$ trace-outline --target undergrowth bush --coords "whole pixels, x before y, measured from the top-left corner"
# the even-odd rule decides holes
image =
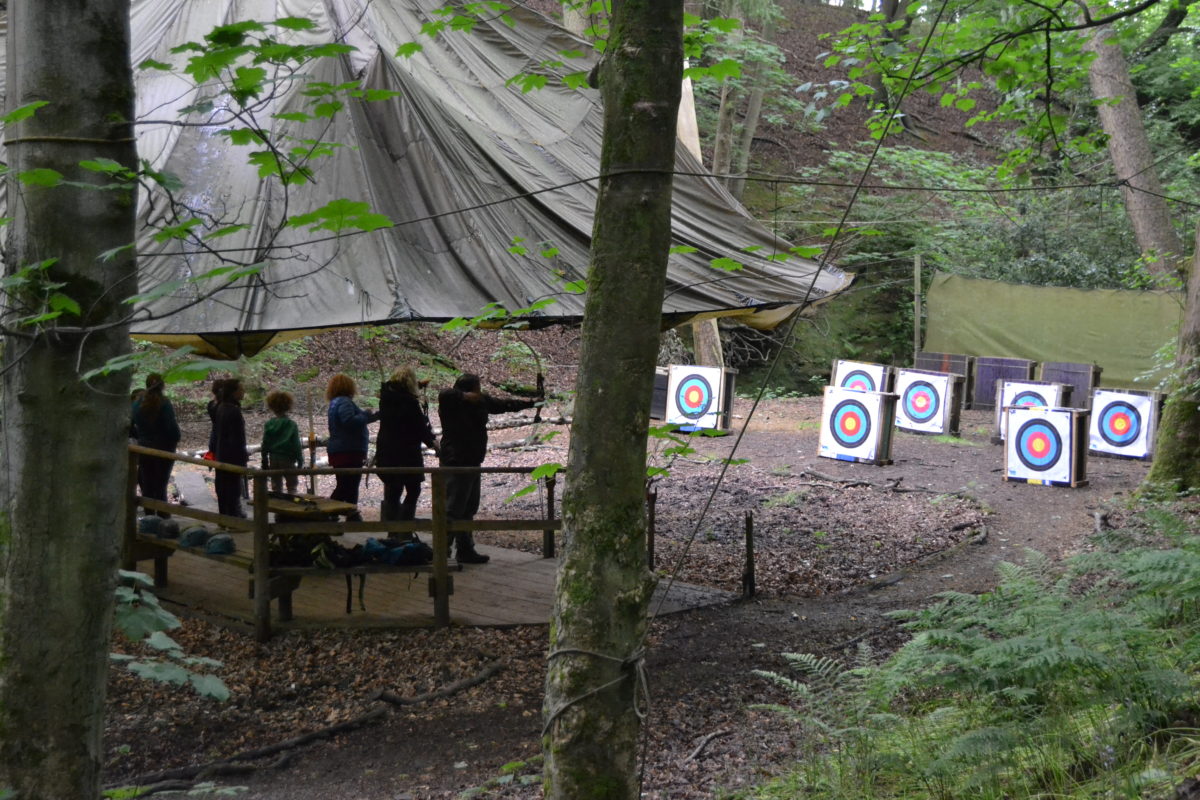
[[[1199,749],[1196,665],[1200,642],[1200,537],[1184,518],[1159,508],[1143,510],[1133,527],[1099,536],[1094,551],[1071,558],[1063,568],[1030,550],[1023,565],[1001,564],[997,589],[980,595],[949,592],[927,609],[897,613],[914,637],[883,664],[874,664],[865,649],[851,666],[805,654],[785,655],[796,674],[759,673],[788,690],[792,703],[776,708],[803,725],[815,751],[790,774],[755,791],[759,798],[895,798],[1170,797],[1174,786],[1196,771]]]

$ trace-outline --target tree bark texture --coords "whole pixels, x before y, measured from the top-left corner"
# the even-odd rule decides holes
[[[1184,265],[1184,247],[1172,224],[1134,88],[1130,79],[1127,61],[1112,28],[1105,26],[1096,29],[1085,48],[1096,55],[1089,68],[1089,80],[1093,96],[1099,102],[1098,113],[1102,127],[1108,138],[1108,150],[1122,193],[1124,204],[1140,250],[1147,261],[1147,270],[1158,277],[1174,277]]]
[[[109,159],[133,170],[137,164],[133,133],[134,96],[129,58],[129,0],[13,0],[8,5],[7,108],[48,101],[33,117],[7,125],[9,226],[4,269],[8,276],[31,264],[59,259],[43,273],[46,281],[63,284],[56,291],[78,303],[79,312],[37,325],[17,325],[14,319],[44,308],[45,286],[15,290],[3,298],[4,339],[0,401],[0,784],[22,800],[98,798],[108,645],[126,470],[130,383],[126,374],[84,383],[79,373],[129,351],[127,325],[116,324],[128,310],[120,301],[138,289],[131,249],[105,261],[99,254],[134,242],[135,188],[98,190],[64,185],[45,187],[24,183],[15,176],[34,169],[54,169],[70,181],[109,186],[114,179],[78,167],[80,160]]]
[[[1176,362],[1179,386],[1169,397],[1165,405],[1155,442],[1154,460],[1146,481],[1149,488],[1175,492],[1200,488],[1200,227],[1198,225],[1187,289],[1185,311],[1178,338]]]
[[[605,131],[581,347],[578,387],[563,506],[564,546],[557,581],[546,686],[545,797],[555,800],[637,798],[638,669],[654,578],[646,567],[645,453],[671,226],[671,195],[682,68],[682,0],[621,0],[613,4],[609,45],[599,76],[605,112]]]

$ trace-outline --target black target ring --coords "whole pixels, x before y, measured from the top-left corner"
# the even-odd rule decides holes
[[[692,374],[680,381],[676,388],[675,403],[680,414],[690,420],[699,419],[708,414],[713,402],[713,393],[710,383],[702,375]]]
[[[870,414],[866,406],[856,400],[843,400],[836,405],[830,415],[830,431],[835,441],[841,446],[848,449],[854,449],[859,447],[867,440],[871,430],[871,423]]]
[[[857,369],[849,372],[843,376],[841,383],[842,388],[865,391],[877,391],[876,382],[873,376],[869,373],[861,369]]]
[[[940,393],[930,382],[919,380],[910,384],[905,390],[902,399],[902,407],[906,416],[914,423],[926,423],[935,418],[940,408]]]
[[[1053,425],[1042,419],[1027,420],[1020,426],[1014,443],[1016,454],[1021,463],[1031,470],[1042,472],[1052,469],[1061,459],[1063,452],[1063,443],[1060,435]]]
[[[1099,415],[1098,428],[1101,438],[1110,445],[1114,447],[1126,447],[1136,441],[1142,429],[1142,422],[1141,415],[1137,408],[1125,401],[1114,401],[1105,406]]]

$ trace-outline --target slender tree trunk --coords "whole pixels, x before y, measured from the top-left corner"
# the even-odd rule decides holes
[[[744,122],[736,154],[733,172],[734,176],[729,185],[730,191],[740,202],[743,198],[750,161],[751,148],[760,118],[765,95],[765,90],[760,86],[755,86],[751,91],[748,99]],[[750,69],[749,80],[751,84],[757,83],[762,70],[761,65],[756,65]]]
[[[599,189],[582,337],[578,388],[563,507],[564,547],[558,574],[546,686],[545,797],[558,800],[637,798],[638,678],[653,578],[647,568],[644,496],[646,442],[671,225],[671,191],[682,68],[682,0],[617,0],[613,5],[609,46],[599,77],[606,116]]]
[[[137,290],[131,249],[106,260],[100,254],[134,242],[135,191],[132,187],[100,191],[68,186],[34,186],[15,177],[30,170],[55,170],[70,181],[109,185],[115,180],[77,166],[83,160],[109,159],[132,169],[137,165],[132,126],[134,98],[129,58],[129,0],[73,2],[9,0],[7,102],[10,109],[38,101],[49,102],[31,118],[7,126],[9,231],[4,270],[10,276],[31,264],[58,259],[41,274],[80,309],[36,326],[16,322],[44,307],[46,289],[35,285],[12,290],[3,298],[4,343],[0,453],[0,789],[11,789],[20,800],[91,800],[98,797],[108,645],[122,508],[129,409],[129,380],[126,374],[83,383],[79,373],[129,350],[127,326],[115,324],[128,310],[120,301]]]
[[[1147,487],[1174,492],[1200,488],[1200,225],[1195,240],[1184,315],[1177,342],[1176,364],[1178,373],[1177,386],[1166,403],[1155,442],[1154,462],[1146,480]]]
[[[1101,124],[1109,139],[1108,148],[1117,178],[1121,185],[1123,199],[1139,248],[1146,259],[1148,272],[1159,277],[1173,277],[1182,269],[1185,259],[1183,244],[1173,226],[1155,164],[1125,57],[1112,29],[1106,26],[1096,29],[1086,49],[1096,54],[1089,68],[1089,80],[1094,98],[1099,101],[1098,112]]]

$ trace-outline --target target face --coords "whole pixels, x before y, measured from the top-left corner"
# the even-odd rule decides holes
[[[1140,412],[1133,406],[1126,402],[1120,401],[1115,401],[1104,408],[1098,416],[1099,435],[1107,442],[1115,447],[1123,447],[1133,442],[1138,438],[1142,424]]]
[[[1092,401],[1093,412],[1090,424],[1089,449],[1096,452],[1135,458],[1150,458],[1155,433],[1158,403],[1158,396],[1153,393],[1140,393],[1095,389]]]
[[[885,365],[868,362],[837,360],[834,364],[831,384],[837,387],[860,391],[877,392],[889,391],[890,387],[890,376],[892,368]]]
[[[1021,463],[1033,471],[1043,472],[1052,469],[1062,456],[1064,443],[1055,428],[1046,421],[1033,419],[1023,423],[1017,431],[1014,445],[1016,454]]]
[[[859,370],[854,370],[847,373],[842,379],[840,385],[843,388],[851,389],[861,391],[878,391],[877,386],[873,377],[865,371]]]
[[[940,396],[938,391],[929,381],[919,380],[908,385],[901,396],[901,402],[905,416],[916,423],[926,423],[933,419],[937,416],[941,406]]]
[[[671,365],[668,376],[666,422],[700,428],[716,428],[721,425],[723,411],[722,407],[723,375],[721,368],[679,365]]]
[[[1040,393],[1034,391],[1026,390],[1016,394],[1008,405],[1022,407],[1045,407],[1049,405],[1046,400]]]
[[[832,436],[839,445],[848,449],[854,449],[860,447],[870,434],[872,428],[870,414],[865,406],[857,400],[843,400],[834,407],[830,419]]]
[[[1073,420],[1079,412],[1067,409],[1032,406],[1014,407],[1005,409],[1008,436],[1005,445],[1005,474],[1007,479],[1054,485],[1073,485],[1077,477],[1082,478],[1086,469],[1085,462],[1075,463],[1073,443]]]
[[[708,381],[702,375],[690,375],[680,381],[676,389],[675,398],[676,407],[682,415],[692,420],[701,418],[709,411],[713,402],[713,391]]]
[[[843,460],[890,463],[890,452],[892,432],[896,411],[896,396],[892,394],[869,392],[829,385],[825,388],[818,456]]]
[[[996,427],[995,436],[1000,440],[1005,440],[1010,431],[1006,431],[1004,409],[1009,407],[1026,408],[1053,408],[1063,406],[1065,385],[1051,382],[1003,381],[998,388],[996,402]]]

